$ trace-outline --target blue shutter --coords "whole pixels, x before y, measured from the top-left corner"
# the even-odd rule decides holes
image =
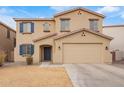
[[[27,46],[29,50],[28,49],[28,54],[32,55],[31,52],[31,44],[30,44]]]
[[[23,55],[23,45],[20,45],[20,55]]]
[[[28,49],[29,53],[27,54],[33,55],[34,53],[34,45],[30,44],[28,46],[29,51]]]
[[[34,45],[31,45],[31,55],[35,54],[34,53]]]
[[[33,34],[34,30],[34,23],[31,23],[31,31]]]
[[[23,31],[23,23],[20,23],[20,33],[24,32]]]

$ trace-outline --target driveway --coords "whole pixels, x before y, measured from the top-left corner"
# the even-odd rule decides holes
[[[120,67],[114,65],[100,64],[66,64],[64,65],[66,69],[68,74],[71,79],[74,86],[87,87],[117,87],[124,86],[124,68],[120,68]]]

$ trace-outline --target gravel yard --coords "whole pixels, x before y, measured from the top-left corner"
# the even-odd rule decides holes
[[[68,87],[72,86],[71,80],[69,78],[64,68],[62,67],[50,67],[52,68],[47,67],[31,66],[14,66],[10,67],[4,67],[0,68],[0,86],[7,87],[5,86],[12,87],[56,87],[54,86],[61,87]]]

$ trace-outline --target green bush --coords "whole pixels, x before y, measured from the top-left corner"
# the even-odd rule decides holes
[[[6,54],[2,51],[0,51],[0,66],[2,66],[5,60]]]

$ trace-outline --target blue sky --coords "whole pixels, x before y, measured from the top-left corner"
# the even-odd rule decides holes
[[[58,6],[60,7],[56,6],[1,6],[0,9],[0,21],[4,22],[5,23],[10,26],[10,27],[15,28],[15,23],[13,19],[11,18],[17,18],[15,17],[20,18],[49,18],[53,17],[53,15],[57,13],[58,12],[59,12],[70,9],[75,7],[77,6]],[[104,25],[111,25],[120,24],[124,24],[124,7],[120,6],[81,6],[83,7],[94,11],[105,15],[107,17],[104,20]]]

